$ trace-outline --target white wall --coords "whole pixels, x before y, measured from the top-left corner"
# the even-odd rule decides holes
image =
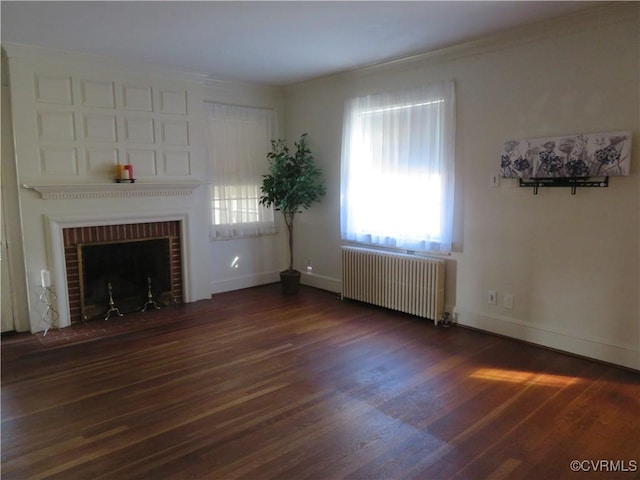
[[[309,132],[309,143],[326,175],[328,197],[298,218],[297,268],[303,269],[309,257],[314,262],[314,277],[305,277],[306,284],[340,287],[339,173],[343,103],[349,96],[451,79],[456,81],[457,118],[455,251],[448,262],[446,297],[447,308],[454,310],[459,323],[640,370],[639,237],[640,200],[639,93],[639,25],[637,4],[622,3],[542,24],[428,55],[299,84],[286,89],[287,135],[293,138],[303,131]],[[499,188],[490,188],[490,174],[498,172],[503,142],[509,139],[632,129],[633,135],[631,176],[612,178],[608,189],[581,189],[572,197],[568,189],[542,189],[536,197],[530,188],[518,188],[514,180],[503,179]],[[499,306],[487,305],[487,291],[497,290]],[[516,296],[513,310],[502,307],[505,293]]]

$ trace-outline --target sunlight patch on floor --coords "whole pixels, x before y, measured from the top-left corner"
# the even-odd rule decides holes
[[[532,372],[492,368],[481,368],[474,372],[470,377],[486,380],[499,381],[512,383],[529,384],[542,386],[559,387],[564,387],[578,382],[580,380],[574,377]]]

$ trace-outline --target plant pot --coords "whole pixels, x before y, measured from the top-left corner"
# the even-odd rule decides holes
[[[297,294],[299,290],[300,280],[301,276],[301,272],[296,270],[286,270],[280,272],[281,285],[283,294]]]

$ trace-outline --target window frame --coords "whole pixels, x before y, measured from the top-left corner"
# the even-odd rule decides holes
[[[424,252],[450,254],[453,241],[454,178],[455,168],[455,94],[453,81],[408,90],[356,97],[347,100],[344,112],[343,137],[341,168],[341,195],[340,199],[341,239],[346,242],[371,246]],[[408,216],[404,219],[405,232],[367,231],[363,213],[368,204],[377,205],[371,215],[376,217],[393,215],[393,208],[388,212],[387,205],[378,201],[374,195],[389,191],[390,185],[374,184],[376,176],[366,177],[372,171],[378,169],[378,175],[393,176],[384,169],[389,160],[410,169],[404,174],[415,181],[415,170],[424,170],[421,175],[434,175],[434,164],[441,179],[440,209],[439,235],[430,234],[418,235],[410,232]],[[360,207],[354,204],[354,190],[360,182],[371,190],[359,201]],[[379,122],[381,126],[360,117],[379,113],[384,117]],[[411,110],[430,108],[437,104],[439,111],[436,115],[425,111],[415,115]],[[422,124],[430,126],[431,130],[424,136]],[[412,208],[416,209],[421,205],[417,195]],[[397,192],[385,202],[391,206],[391,198],[397,198]],[[360,140],[365,147],[360,150],[358,144]],[[363,170],[356,173],[358,163]],[[403,122],[414,123],[409,128]],[[402,191],[402,181],[396,190]],[[395,133],[400,140],[392,136],[391,132]],[[420,167],[423,155],[425,164]],[[399,218],[403,212],[396,211]],[[439,120],[434,125],[434,116]]]
[[[211,207],[211,239],[222,240],[276,234],[275,214],[273,209],[262,206],[259,202],[262,177],[269,170],[266,158],[272,139],[276,136],[277,122],[275,109],[270,108],[241,106],[205,101],[205,118],[207,125],[207,136],[212,177],[210,192]],[[255,137],[249,143],[246,138],[254,133]],[[253,221],[250,217],[252,208],[255,215]]]

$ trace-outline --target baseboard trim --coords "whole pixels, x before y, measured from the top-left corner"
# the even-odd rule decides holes
[[[629,345],[617,345],[598,339],[582,338],[556,330],[547,329],[525,322],[494,316],[490,316],[471,312],[457,311],[457,321],[459,325],[521,341],[586,358],[600,361],[606,363],[627,368],[636,371],[640,371],[640,349]]]
[[[333,292],[341,292],[341,280],[335,278],[317,274],[306,272],[302,272],[301,280],[301,284],[306,285],[328,291]]]
[[[213,294],[236,290],[253,287],[261,285],[279,282],[279,272],[268,272],[260,274],[254,274],[217,281],[213,281],[211,284],[211,293]]]

